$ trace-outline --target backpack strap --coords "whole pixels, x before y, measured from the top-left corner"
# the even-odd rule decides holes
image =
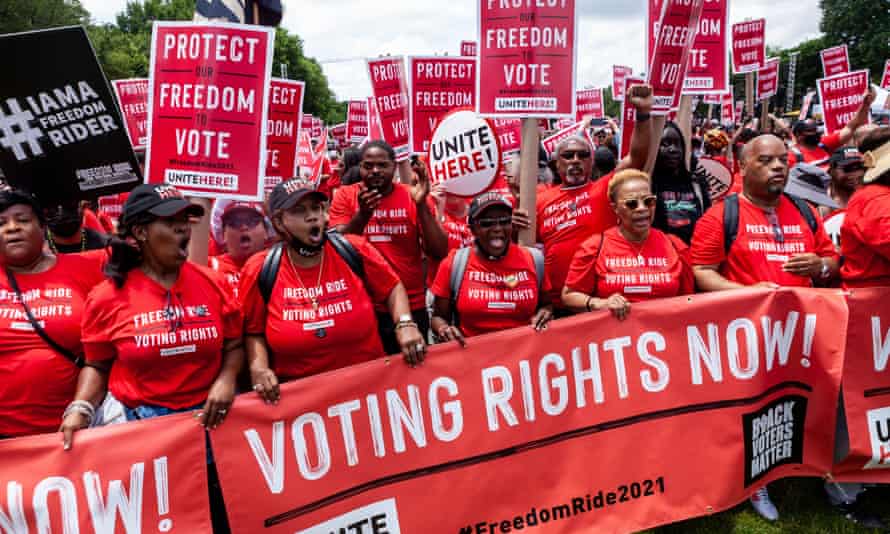
[[[363,260],[361,256],[355,248],[342,234],[332,228],[327,233],[328,240],[338,254],[347,264],[350,268],[362,281],[366,281]]]
[[[472,248],[468,246],[458,249],[454,256],[451,268],[450,277],[450,303],[453,326],[459,326],[459,320],[457,310],[457,302],[459,294],[469,257]]]
[[[538,248],[531,246],[526,246],[525,248],[529,253],[533,261],[536,277],[538,296],[538,308],[545,302],[542,292],[545,274],[545,261],[543,253]]]
[[[815,234],[818,228],[818,222],[807,202],[800,198],[790,194],[784,193],[787,198],[793,203],[805,220],[811,231]]]
[[[258,285],[260,293],[265,303],[269,302],[278,273],[284,246],[280,241],[272,246],[263,262],[258,279]]]
[[[724,249],[726,254],[728,254],[737,236],[739,219],[739,200],[737,192],[725,197],[723,201],[724,205],[723,221],[724,241]]]

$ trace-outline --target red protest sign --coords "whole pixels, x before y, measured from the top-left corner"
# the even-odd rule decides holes
[[[843,298],[835,293],[785,289],[735,292],[638,303],[627,321],[617,321],[607,313],[582,315],[551,323],[547,331],[533,336],[526,327],[473,338],[466,348],[436,344],[422,367],[410,368],[398,359],[381,359],[284,384],[278,405],[267,405],[254,394],[238,396],[224,423],[210,434],[233,532],[295,533],[350,532],[374,523],[390,532],[490,532],[488,525],[523,525],[536,532],[632,532],[733,507],[768,482],[787,476],[822,476],[832,468],[834,424],[840,382],[846,313]],[[432,528],[430,510],[439,510],[447,502],[448,513],[437,513]],[[591,470],[591,451],[596,451],[597,467]]]
[[[542,140],[541,143],[546,153],[552,156],[555,152],[557,146],[564,140],[579,135],[581,135],[584,130],[584,122],[578,122],[558,131]]]
[[[809,91],[804,97],[802,103],[798,120],[802,120],[806,119],[809,114],[810,109],[812,102],[816,95],[816,91]]]
[[[736,120],[742,120],[744,115],[744,106],[745,102],[743,100],[739,100],[735,102],[735,114]]]
[[[321,118],[316,117],[312,117],[311,131],[311,135],[312,139],[320,139],[322,135],[323,126],[323,122]]]
[[[825,49],[820,52],[820,56],[824,77],[830,77],[839,74],[848,73],[850,70],[850,65],[847,46],[846,44]]]
[[[127,127],[127,133],[134,150],[145,150],[148,136],[147,121],[148,109],[147,105],[149,80],[144,78],[113,80],[112,84]]]
[[[706,93],[703,98],[703,103],[706,105],[721,105],[723,102],[725,93]]]
[[[60,434],[50,434],[0,441],[0,457],[16,460],[4,462],[0,497],[0,530],[11,533],[42,532],[94,532],[98,533],[175,532],[211,532],[208,496],[204,430],[195,423],[193,414],[178,414],[153,419],[80,431],[75,435],[71,450],[63,451]]]
[[[614,100],[619,102],[624,100],[624,81],[627,76],[631,76],[634,70],[630,67],[613,65],[612,95]]]
[[[303,113],[300,125],[300,129],[305,131],[309,134],[311,139],[312,134],[313,120],[313,115],[308,113]]]
[[[630,148],[630,143],[635,125],[636,109],[625,100],[622,102],[621,111],[621,134],[619,148],[619,154],[622,159],[628,155]],[[626,76],[623,92],[626,95],[631,86],[644,84],[645,80],[639,77]]]
[[[579,90],[576,94],[576,113],[575,120],[580,121],[585,118],[604,118],[604,109],[603,88],[595,89]]]
[[[349,143],[356,144],[361,143],[364,139],[368,137],[368,104],[366,100],[351,100],[348,105],[347,116],[347,127],[346,138]]]
[[[521,146],[521,119],[499,119],[495,118],[493,121],[498,140],[498,144],[501,150],[502,155],[506,156],[511,154],[520,150]]]
[[[761,68],[766,63],[765,19],[758,19],[734,24],[732,28],[732,49],[734,74],[754,72]]]
[[[124,196],[127,194],[115,194],[103,196],[98,198],[98,207],[100,212],[105,214],[115,220],[119,219],[122,213],[123,205],[125,201]]]
[[[304,94],[304,82],[284,79],[272,78],[269,89],[269,107],[267,123],[267,147],[264,189],[269,191],[282,181],[296,176],[298,138],[302,119],[302,106]]]
[[[380,140],[384,139],[384,134],[379,112],[378,111],[375,99],[372,97],[367,97],[368,121],[368,135],[365,141],[376,140]]]
[[[649,68],[649,83],[653,89],[654,106],[652,110],[654,114],[665,114],[679,105],[679,100],[689,60],[689,54],[695,35],[704,0],[669,0],[663,3],[661,16],[656,35]]]
[[[561,0],[557,2],[510,2],[496,2],[489,0],[479,0],[477,17],[481,44],[477,82],[477,112],[484,116],[537,117],[551,117],[574,116],[575,64],[577,47],[576,18],[576,0]]]
[[[757,71],[756,96],[757,100],[766,100],[776,95],[778,89],[780,58],[772,58],[766,61],[765,66]]]
[[[383,134],[383,139],[392,146],[395,151],[397,162],[408,158],[411,152],[410,107],[404,63],[402,57],[388,57],[381,59],[368,60],[368,68],[372,89]]]
[[[887,60],[885,63],[884,73],[883,74],[881,86],[882,89],[890,89],[890,60]]]
[[[501,156],[494,127],[490,121],[480,117],[472,110],[459,110],[447,114],[437,126],[432,136],[428,158],[431,184],[443,183],[448,193],[471,198],[487,190],[496,177],[500,168]]]
[[[817,87],[822,106],[823,120],[825,125],[826,135],[842,129],[853,117],[864,100],[864,96],[869,87],[869,71],[867,69],[838,75],[817,80]]]
[[[349,146],[347,139],[347,123],[343,123],[335,125],[331,128],[331,134],[334,140],[336,141],[339,148],[345,148]]]
[[[724,92],[729,88],[728,41],[728,0],[706,0],[703,5],[695,39],[689,54],[689,62],[683,88],[683,94],[703,94],[711,92]]]
[[[274,29],[236,24],[176,22],[155,22],[152,33],[149,102],[149,139],[145,169],[148,183],[168,183],[193,196],[242,200],[261,200],[263,196],[264,159],[266,146],[265,128],[274,39]]]
[[[461,51],[460,55],[467,57],[475,57],[477,53],[477,41],[468,41],[464,40],[466,41],[461,41],[460,49]]]
[[[433,130],[444,115],[457,108],[475,108],[476,59],[466,58],[432,57],[410,57],[409,62],[409,69],[411,73],[411,113],[412,153],[428,152]]]
[[[721,104],[721,119],[724,124],[733,124],[737,117],[741,118],[741,114],[736,112],[734,105],[734,91],[731,87],[730,91],[723,96],[723,100]]]

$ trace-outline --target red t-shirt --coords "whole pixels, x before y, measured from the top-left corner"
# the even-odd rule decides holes
[[[83,218],[82,225],[84,228],[88,228],[101,233],[106,233],[109,231],[105,229],[97,216],[95,212],[88,208],[83,209]]]
[[[593,236],[585,241],[573,258],[565,284],[568,289],[601,298],[606,298],[617,292],[633,302],[694,293],[694,279],[691,267],[687,260],[688,248],[681,239],[652,228],[649,236],[641,247],[626,240],[615,227],[601,234]]]
[[[378,333],[374,304],[384,305],[392,290],[399,282],[398,276],[378,251],[359,236],[346,235],[346,237],[363,259],[365,281],[358,277],[328,242],[324,246],[324,256],[320,266],[304,269],[296,266],[283,253],[273,291],[267,304],[263,301],[258,282],[259,274],[268,252],[258,253],[249,259],[242,272],[241,301],[245,316],[245,332],[249,335],[265,335],[269,350],[273,355],[271,364],[280,380],[292,380],[385,356]],[[316,311],[307,292],[315,296],[318,306]]]
[[[412,310],[425,310],[425,289],[423,251],[421,245],[422,236],[415,202],[411,197],[409,185],[395,184],[392,193],[383,198],[365,228],[363,234],[367,241],[375,247],[391,265],[406,288]],[[359,210],[358,196],[364,186],[360,183],[339,188],[330,206],[330,226],[346,225]],[[430,213],[436,212],[430,200]],[[378,306],[378,312],[385,309]]]
[[[58,429],[64,409],[74,397],[79,370],[71,361],[53,349],[35,333],[6,276],[0,274],[0,435],[17,436],[54,432]],[[15,274],[16,280],[27,304],[50,338],[75,354],[82,354],[80,323],[84,302],[90,290],[103,279],[101,268],[105,255],[92,252],[83,254],[58,254],[56,264],[45,272],[37,274]]]
[[[879,184],[871,184],[863,187],[854,193],[848,204],[844,221],[841,230],[841,248],[844,259],[844,263],[840,271],[844,286],[854,287],[890,286],[890,187]]]
[[[537,277],[531,253],[522,246],[510,245],[506,255],[497,261],[483,258],[473,249],[469,256],[456,305],[461,330],[466,337],[528,325],[537,310],[539,301]],[[431,291],[436,297],[451,299],[451,272],[456,251],[452,251],[441,264]],[[545,301],[551,289],[545,275],[542,285]]]
[[[98,361],[114,359],[109,379],[109,389],[125,405],[132,408],[144,404],[180,409],[196,406],[206,400],[208,391],[221,370],[223,341],[242,336],[242,316],[236,300],[219,274],[205,267],[186,262],[182,267],[178,279],[169,291],[137,268],[129,272],[123,288],[119,289],[109,280],[104,281],[91,292],[86,303],[82,324],[83,342],[87,359]]]
[[[616,224],[617,218],[610,206],[608,195],[608,184],[614,172],[595,181],[575,188],[553,187],[539,193],[536,206],[537,218],[537,242],[544,244],[546,271],[551,285],[554,289],[554,304],[561,305],[560,294],[573,257],[582,242],[593,235],[601,233]]]
[[[442,225],[448,237],[448,248],[449,252],[472,244],[475,239],[469,227],[468,222],[466,217],[460,218],[455,217],[447,212],[445,212],[444,217],[445,219]],[[429,268],[427,274],[427,283],[428,287],[432,287],[435,277],[442,262],[429,258]]]
[[[238,292],[241,275],[241,269],[227,253],[209,258],[209,267],[223,276],[232,292],[235,297],[238,297]]]
[[[818,223],[817,232],[813,233],[796,207],[787,197],[781,196],[776,214],[784,242],[778,242],[767,213],[750,202],[743,196],[739,196],[739,219],[737,236],[727,256],[725,252],[723,218],[725,202],[717,203],[697,222],[691,246],[691,261],[693,265],[720,265],[719,272],[725,279],[745,285],[753,285],[760,282],[771,282],[784,286],[811,287],[812,279],[783,272],[782,267],[793,255],[803,253],[815,253],[822,257],[838,257],[833,245],[825,232],[821,218],[815,210],[811,210]]]
[[[831,154],[841,146],[840,137],[840,132],[834,132],[834,133],[823,136],[821,140],[820,145],[815,148],[809,148],[802,145],[796,145],[788,152],[788,163],[789,169],[798,163],[795,151],[799,151],[803,158],[805,163],[822,162],[821,166],[827,168],[829,164],[827,161]]]

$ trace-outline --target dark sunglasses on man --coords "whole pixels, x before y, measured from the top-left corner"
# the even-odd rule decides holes
[[[560,153],[560,157],[565,160],[569,161],[576,158],[583,160],[591,158],[591,152],[587,150],[568,150]]]

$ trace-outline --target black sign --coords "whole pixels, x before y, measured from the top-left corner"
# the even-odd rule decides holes
[[[68,27],[0,36],[0,67],[4,73],[0,80],[0,167],[11,185],[32,191],[44,202],[73,198],[86,199],[129,190],[142,181],[141,172],[127,136],[126,128],[111,91],[83,27]]]
[[[800,464],[803,460],[804,427],[807,410],[807,399],[800,396],[786,396],[777,399],[757,411],[742,415],[745,451],[745,486],[747,487],[766,475],[777,466],[788,464]]]

